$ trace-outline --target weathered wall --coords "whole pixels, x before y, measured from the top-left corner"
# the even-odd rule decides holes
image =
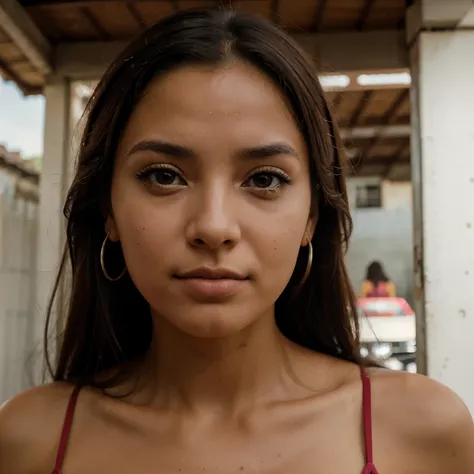
[[[0,167],[0,404],[16,393],[27,388],[30,384],[31,366],[32,358],[39,356],[33,348],[34,304],[36,277],[36,231],[38,207],[34,192],[35,185],[22,179],[11,170]]]
[[[351,278],[358,293],[364,277],[367,265],[373,260],[381,260],[390,278],[394,281],[399,295],[412,302],[413,265],[412,248],[412,195],[411,182],[395,182],[383,181],[382,186],[382,208],[360,209],[355,209],[355,196],[357,183],[377,183],[379,178],[351,178],[348,184],[348,190],[354,224],[354,230],[346,260]]]

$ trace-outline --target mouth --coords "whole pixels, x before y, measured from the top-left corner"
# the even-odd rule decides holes
[[[174,278],[180,282],[183,286],[184,291],[197,300],[222,300],[230,297],[236,294],[250,278],[244,274],[228,269],[203,267],[174,275]]]
[[[241,273],[229,269],[219,268],[202,267],[185,272],[174,275],[176,279],[193,279],[216,280],[246,280],[250,278]]]

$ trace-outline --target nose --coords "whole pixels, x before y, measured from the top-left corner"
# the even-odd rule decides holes
[[[193,196],[193,205],[190,207],[191,215],[187,230],[187,240],[190,245],[197,248],[206,248],[214,250],[223,247],[231,248],[235,246],[240,239],[241,235],[238,220],[236,219],[237,203],[232,192],[222,186],[216,186],[205,189]]]

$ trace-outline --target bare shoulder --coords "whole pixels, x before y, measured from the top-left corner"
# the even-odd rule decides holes
[[[20,474],[49,473],[52,469],[65,413],[68,401],[72,392],[72,387],[66,384],[55,383],[31,389],[12,398],[0,407],[0,474]]]
[[[374,429],[388,430],[402,449],[414,472],[433,474],[451,472],[474,472],[474,424],[470,412],[459,396],[445,386],[425,376],[375,369],[371,373],[373,395]]]

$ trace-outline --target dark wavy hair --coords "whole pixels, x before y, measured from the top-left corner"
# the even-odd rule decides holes
[[[376,286],[381,282],[388,282],[389,279],[384,270],[382,264],[378,261],[372,261],[367,268],[366,276],[366,280],[372,282]]]
[[[345,360],[360,363],[356,300],[344,263],[344,256],[352,228],[346,192],[343,145],[329,105],[319,82],[316,67],[292,38],[281,29],[268,21],[244,14],[223,9],[205,9],[180,12],[166,18],[147,30],[131,43],[109,67],[100,81],[87,106],[85,128],[80,146],[76,173],[63,210],[67,221],[67,243],[49,307],[45,336],[47,365],[53,379],[105,388],[114,386],[121,377],[129,376],[134,364],[147,353],[151,343],[152,325],[150,307],[127,274],[118,282],[107,281],[101,270],[99,255],[105,236],[104,223],[110,204],[110,190],[117,146],[131,114],[151,80],[172,70],[189,65],[219,65],[230,59],[242,60],[260,70],[276,84],[286,98],[307,146],[314,206],[318,207],[319,218],[312,242],[314,253],[313,265],[307,281],[295,297],[292,290],[305,271],[307,250],[301,250],[293,276],[288,286],[276,302],[275,310],[277,326],[285,336],[301,346]],[[67,286],[69,293],[66,309],[58,314],[65,319],[57,336],[57,352],[54,365],[48,350],[52,310],[58,297],[58,289]],[[114,257],[118,269],[123,263],[123,256],[119,250]]]

